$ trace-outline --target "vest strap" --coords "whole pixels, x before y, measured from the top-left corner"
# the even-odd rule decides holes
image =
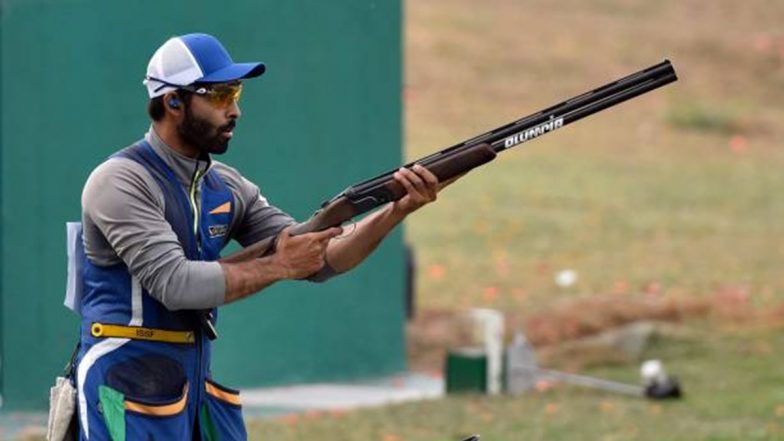
[[[194,331],[176,331],[134,326],[119,325],[94,322],[91,327],[91,335],[95,337],[116,338],[127,338],[131,339],[171,343],[192,344],[195,342]]]

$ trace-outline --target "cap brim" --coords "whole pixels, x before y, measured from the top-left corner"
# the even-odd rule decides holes
[[[210,83],[216,83],[233,81],[257,77],[265,73],[266,67],[264,63],[236,63],[231,65],[210,74],[197,80],[197,82]]]

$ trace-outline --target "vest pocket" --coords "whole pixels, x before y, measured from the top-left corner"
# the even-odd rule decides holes
[[[180,396],[169,400],[154,401],[137,399],[126,396],[124,402],[127,440],[170,440],[188,439],[191,429],[187,411],[188,397],[188,384],[186,384]]]
[[[224,441],[247,440],[247,435],[243,419],[239,391],[225,387],[207,378],[205,382],[205,399],[200,412],[200,421],[203,440],[208,441]]]
[[[187,412],[188,388],[187,383],[183,389],[180,396],[174,399],[151,402],[132,398],[108,386],[99,386],[99,397],[101,413],[112,441],[139,440],[172,440],[189,439],[191,429]]]

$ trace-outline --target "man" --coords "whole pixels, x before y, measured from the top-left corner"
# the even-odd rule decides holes
[[[261,63],[234,63],[218,40],[206,34],[189,34],[167,40],[151,57],[144,82],[150,98],[148,109],[153,124],[144,139],[116,153],[92,172],[82,194],[83,247],[81,307],[82,329],[76,376],[81,439],[177,440],[192,439],[246,439],[237,392],[218,385],[209,377],[210,332],[216,307],[241,299],[284,279],[305,279],[320,281],[353,268],[366,258],[389,232],[410,213],[435,199],[439,187],[436,177],[421,166],[399,170],[394,177],[407,189],[407,195],[359,221],[351,234],[338,241],[330,240],[343,232],[340,227],[292,237],[287,231],[294,219],[268,203],[255,186],[234,169],[210,158],[227,150],[241,113],[238,103],[244,80],[262,75],[266,67]],[[246,246],[268,236],[277,236],[274,254],[237,263],[218,262],[220,251],[231,238]]]

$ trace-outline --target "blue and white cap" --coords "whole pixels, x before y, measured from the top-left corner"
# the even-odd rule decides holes
[[[227,51],[219,41],[211,35],[200,33],[194,33],[171,38],[156,50],[149,62],[146,76],[143,83],[147,88],[150,99],[177,89],[178,86],[188,86],[195,82],[210,83],[218,83],[250,78],[262,75],[265,71],[265,65],[259,62],[255,63],[234,63]]]

